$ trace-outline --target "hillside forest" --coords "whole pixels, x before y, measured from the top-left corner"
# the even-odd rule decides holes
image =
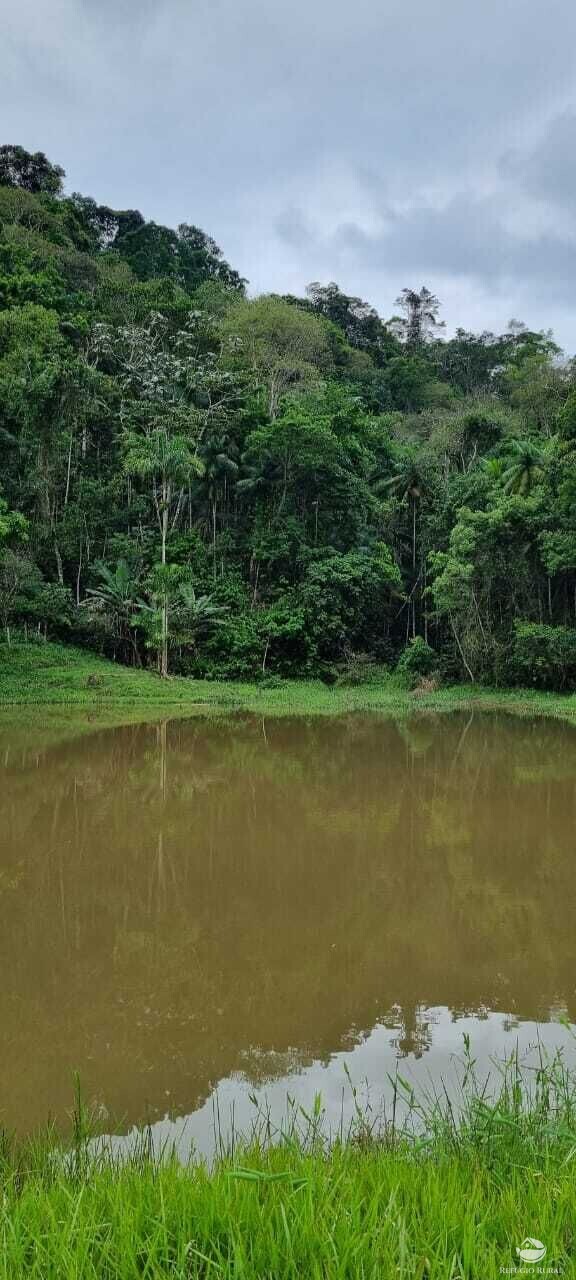
[[[40,154],[12,145],[0,147],[0,620],[4,644],[47,637],[97,650],[121,662],[177,674],[218,679],[302,677],[369,679],[371,672],[398,668],[409,678],[567,689],[576,688],[576,364],[546,333],[512,320],[505,333],[445,332],[439,299],[418,281],[408,282],[385,321],[368,301],[348,295],[334,283],[311,283],[303,296],[254,296],[212,238],[193,224],[165,228],[132,209],[115,210],[79,193],[65,194],[63,170]]]

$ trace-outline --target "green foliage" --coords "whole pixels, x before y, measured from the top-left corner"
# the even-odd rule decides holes
[[[576,391],[572,391],[561,408],[558,414],[558,426],[560,437],[564,440],[572,442],[576,440]]]
[[[506,493],[528,495],[534,486],[544,475],[547,457],[545,450],[538,448],[532,441],[517,440],[511,442],[509,449],[510,460],[502,473],[503,488]]]
[[[282,398],[287,392],[318,383],[322,374],[329,372],[333,364],[327,327],[314,315],[272,295],[262,297],[250,302],[238,302],[225,316],[222,327],[224,350],[232,369],[244,364],[255,374],[255,389],[263,392],[267,411],[272,420],[278,415]]]
[[[50,195],[60,194],[65,173],[60,166],[51,164],[43,152],[29,153],[23,147],[16,145],[1,145],[0,150],[0,185],[20,187],[34,194],[46,193]]]
[[[417,683],[418,678],[428,676],[434,671],[438,664],[437,655],[431,646],[420,636],[415,636],[409,643],[400,656],[396,669],[397,673],[411,684]]]
[[[126,262],[139,280],[145,281],[157,278],[172,279],[190,293],[206,282],[215,281],[227,288],[242,293],[244,282],[224,259],[221,251],[213,239],[196,227],[181,224],[176,232],[153,222],[137,222],[136,215],[130,223],[119,215],[112,246]],[[103,220],[100,212],[100,226]]]
[[[307,613],[309,629],[319,655],[324,661],[341,658],[346,650],[359,651],[364,647],[385,661],[389,655],[390,649],[388,633],[392,611],[400,588],[400,573],[386,544],[378,544],[372,554],[365,551],[334,552],[310,563],[301,590],[302,599]]]
[[[387,363],[385,373],[381,383],[386,403],[403,411],[414,412],[421,410],[428,404],[431,379],[429,367],[425,361],[417,357],[399,355],[394,357]]]
[[[532,1223],[547,1247],[546,1267],[569,1275],[573,1245],[575,1091],[574,1075],[561,1059],[542,1058],[537,1072],[523,1072],[516,1059],[498,1064],[500,1084],[481,1078],[470,1052],[455,1082],[434,1095],[397,1076],[398,1118],[394,1107],[394,1127],[381,1128],[369,1103],[364,1108],[354,1086],[355,1117],[347,1135],[330,1140],[321,1095],[309,1113],[300,1108],[286,1118],[286,1133],[271,1143],[265,1117],[256,1120],[251,1140],[236,1138],[233,1151],[222,1151],[212,1167],[193,1159],[187,1167],[166,1151],[161,1159],[151,1154],[145,1133],[127,1160],[89,1140],[96,1134],[88,1112],[77,1102],[72,1145],[62,1152],[53,1135],[23,1144],[5,1139],[1,1150],[3,1262],[9,1280],[39,1280],[43,1275],[105,1280],[142,1275],[200,1280],[213,1273],[225,1280],[261,1277],[290,1280],[295,1277],[480,1276],[490,1280],[517,1269],[517,1250]]]
[[[370,304],[330,283],[313,282],[303,298],[267,295],[247,300],[243,281],[210,237],[192,224],[166,228],[133,209],[115,210],[79,193],[63,195],[61,170],[41,154],[0,147],[0,439],[3,503],[0,518],[5,627],[39,624],[132,664],[214,677],[332,675],[363,654],[368,668],[397,663],[410,638],[429,642],[445,675],[493,683],[519,678],[512,663],[517,623],[571,630],[576,596],[576,365],[560,359],[550,336],[513,323],[504,334],[457,332],[450,340],[441,336],[438,299],[424,287],[401,292],[401,317],[385,323]],[[545,687],[567,687],[564,665],[553,659]]]
[[[6,502],[0,496],[0,549],[7,543],[13,540],[24,540],[27,535],[28,521],[19,513],[10,511]]]
[[[65,586],[52,582],[46,582],[41,572],[31,559],[21,551],[14,551],[9,548],[0,553],[0,624],[9,640],[11,627],[35,627],[40,624],[46,629],[49,624],[54,634],[58,635],[70,628],[73,618],[73,609],[70,591]]]
[[[71,300],[68,288],[54,261],[43,262],[23,246],[6,243],[0,244],[0,308],[18,307],[28,303],[34,303],[46,309],[62,310],[67,302]]]
[[[531,684],[540,689],[576,689],[576,627],[557,627],[541,624],[515,621],[512,648],[509,664],[509,673],[518,683]]]
[[[61,708],[61,716],[50,716],[50,722],[63,736],[83,734],[102,724],[124,724],[158,717],[159,709],[170,708],[170,715],[208,715],[247,710],[273,717],[318,716],[374,711],[397,718],[414,716],[414,700],[405,685],[381,665],[370,663],[370,678],[359,683],[339,679],[349,664],[321,666],[315,679],[286,679],[274,672],[272,686],[257,668],[249,681],[230,683],[235,677],[225,662],[226,683],[211,666],[206,650],[213,640],[210,636],[188,668],[197,676],[193,681],[177,674],[165,682],[152,670],[138,670],[98,655],[88,649],[45,640],[43,627],[39,633],[16,631],[9,646],[0,639],[0,703],[7,711],[7,722],[15,733],[22,716],[16,708],[27,707],[37,736],[46,730],[45,718],[37,710],[48,705]],[[460,684],[427,692],[417,706],[441,713],[499,708],[510,714],[529,717],[556,717],[572,724],[576,718],[576,697],[523,688],[500,690]],[[218,638],[227,625],[226,619],[213,633]],[[349,655],[352,666],[358,655]]]

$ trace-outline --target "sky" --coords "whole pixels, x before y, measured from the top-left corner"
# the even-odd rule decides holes
[[[173,226],[184,221],[199,225],[217,240],[230,263],[249,279],[251,292],[302,292],[309,281],[336,281],[345,292],[364,297],[387,319],[401,288],[425,285],[438,294],[449,333],[456,327],[502,331],[513,316],[538,329],[550,329],[569,355],[576,351],[576,4],[569,0],[353,0],[86,0],[0,0],[3,51],[0,90],[1,141],[43,151],[67,170],[66,186],[117,208],[139,208],[146,217]]]

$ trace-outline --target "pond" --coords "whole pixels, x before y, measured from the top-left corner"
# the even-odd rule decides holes
[[[0,1027],[0,1122],[23,1134],[53,1117],[62,1125],[72,1105],[74,1072],[109,1130],[120,1135],[150,1121],[155,1137],[210,1153],[216,1130],[246,1129],[260,1107],[279,1120],[290,1097],[308,1109],[321,1092],[329,1124],[337,1125],[353,1106],[347,1073],[375,1108],[385,1097],[396,1069],[412,1082],[439,1082],[449,1076],[467,1033],[481,1068],[495,1055],[526,1049],[537,1040],[573,1055],[571,1030],[560,1019],[576,1023],[576,858],[576,729],[558,722],[483,714],[421,715],[402,721],[366,714],[326,719],[180,720],[97,731],[49,746],[37,745],[34,730],[0,728]]]

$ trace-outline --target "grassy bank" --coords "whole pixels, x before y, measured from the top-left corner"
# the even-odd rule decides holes
[[[0,644],[0,706],[37,708],[52,706],[84,709],[93,713],[100,723],[119,719],[146,718],[164,707],[171,714],[194,714],[244,710],[269,715],[303,714],[307,715],[330,714],[367,710],[404,714],[418,710],[501,709],[521,714],[558,716],[576,720],[576,695],[542,694],[532,690],[491,690],[468,685],[455,686],[417,697],[408,691],[395,677],[385,675],[361,686],[328,688],[319,681],[284,681],[275,688],[256,683],[229,683],[173,677],[163,682],[155,673],[120,666],[88,652],[56,644]]]
[[[543,1242],[552,1274],[575,1275],[576,1129],[575,1082],[559,1062],[535,1072],[530,1086],[510,1065],[498,1096],[489,1103],[481,1083],[467,1079],[460,1119],[456,1119],[449,1103],[425,1104],[416,1137],[388,1128],[375,1135],[366,1116],[360,1116],[349,1138],[329,1147],[321,1134],[320,1111],[272,1148],[262,1140],[221,1160],[211,1171],[199,1163],[185,1168],[169,1157],[155,1164],[143,1148],[122,1165],[109,1155],[91,1156],[81,1133],[66,1163],[43,1143],[18,1151],[5,1144],[0,1152],[0,1278],[8,1280],[131,1280],[136,1277],[221,1278],[228,1280],[310,1280],[401,1277],[489,1280],[518,1265],[516,1250],[528,1236]]]

